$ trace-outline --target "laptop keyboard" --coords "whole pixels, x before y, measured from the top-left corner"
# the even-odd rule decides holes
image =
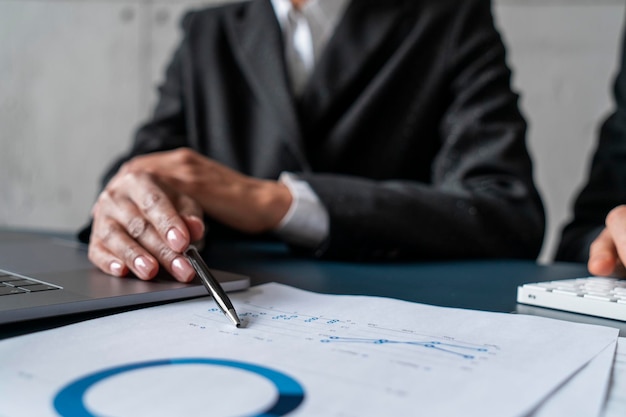
[[[0,296],[8,295],[32,293],[36,292],[60,289],[59,287],[54,286],[27,278],[17,276],[2,272],[0,272]]]

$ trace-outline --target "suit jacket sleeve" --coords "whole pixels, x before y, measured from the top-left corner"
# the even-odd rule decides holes
[[[614,94],[616,109],[605,121],[600,130],[599,140],[594,153],[587,183],[582,189],[574,203],[574,219],[564,227],[555,259],[561,261],[587,262],[589,255],[589,247],[592,242],[604,228],[606,216],[611,209],[626,202],[626,37],[622,41],[622,55],[621,68],[614,84]]]

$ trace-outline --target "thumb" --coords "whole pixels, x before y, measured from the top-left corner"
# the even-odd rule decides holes
[[[187,195],[181,194],[177,197],[175,205],[186,224],[190,234],[190,241],[195,242],[201,240],[204,236],[206,228],[203,219],[203,212],[201,206],[197,202]]]

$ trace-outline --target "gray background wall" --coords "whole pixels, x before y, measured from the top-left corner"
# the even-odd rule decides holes
[[[0,226],[72,230],[85,223],[98,188],[98,179],[111,159],[127,148],[136,125],[149,114],[155,98],[155,89],[171,51],[179,36],[178,26],[181,13],[189,7],[221,1],[180,0],[0,0],[0,196]],[[608,114],[612,105],[610,90],[615,72],[625,8],[624,0],[494,0],[494,15],[509,51],[509,62],[514,72],[514,86],[521,94],[521,105],[530,125],[528,141],[535,163],[535,177],[545,201],[548,219],[548,231],[540,260],[548,261],[553,253],[559,229],[569,216],[571,200],[584,179],[600,121]]]

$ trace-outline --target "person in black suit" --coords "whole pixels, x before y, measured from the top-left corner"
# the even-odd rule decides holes
[[[493,23],[490,0],[308,0],[255,0],[189,12],[183,20],[184,37],[168,68],[153,117],[137,131],[132,150],[115,164],[103,180],[104,189],[94,204],[92,225],[82,236],[90,240],[89,259],[109,274],[124,275],[131,271],[143,279],[152,279],[161,264],[180,281],[193,279],[193,271],[180,254],[190,242],[202,238],[217,239],[225,229],[248,235],[277,235],[298,252],[315,257],[347,260],[440,259],[487,257],[536,258],[544,235],[544,210],[532,177],[532,166],[525,142],[526,123],[518,108],[518,96],[511,89],[504,45]],[[308,19],[308,33],[298,32],[302,15]]]
[[[590,273],[605,276],[612,275],[626,277],[624,266],[626,262],[626,36],[622,41],[621,68],[615,80],[614,87],[615,110],[603,123],[593,158],[587,182],[581,190],[574,203],[574,218],[563,228],[555,259],[561,261],[586,262]]]

